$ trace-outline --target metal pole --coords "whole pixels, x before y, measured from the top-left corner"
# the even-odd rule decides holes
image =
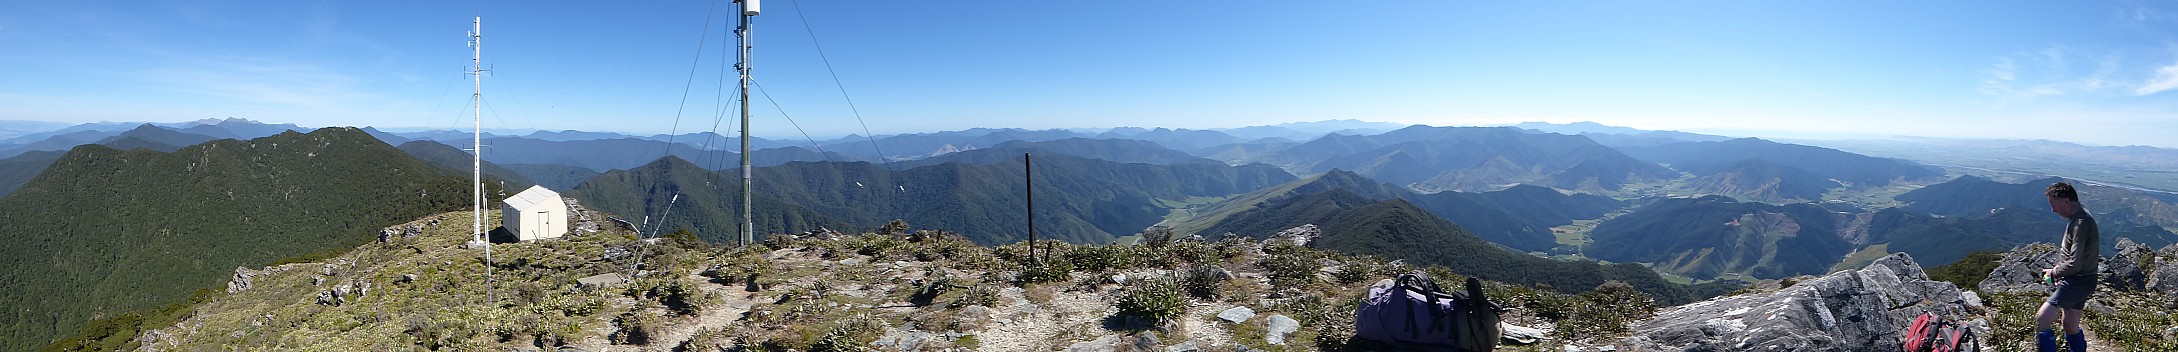
[[[484,201],[484,188],[481,182],[481,76],[484,72],[481,66],[481,16],[473,19],[473,28],[470,34],[473,53],[472,61],[473,65],[471,73],[474,83],[473,104],[475,109],[472,152],[474,157],[472,174],[473,184],[473,210],[472,235],[475,240],[483,241],[487,253],[487,287],[488,297],[496,304],[495,291],[491,290],[493,283],[491,242],[482,230],[485,215],[482,208]]]
[[[750,84],[750,36],[751,25],[750,0],[737,1],[741,4],[740,25],[737,32],[740,41],[739,50],[739,68],[741,111],[740,156],[741,162],[740,167],[742,175],[742,229],[739,245],[745,247],[753,241],[752,195],[752,179],[753,173],[750,152],[750,104],[748,91]]]
[[[1032,157],[1030,153],[1024,153],[1024,181],[1028,212],[1027,216],[1030,251],[1030,255],[1032,259],[1038,259],[1039,262],[1043,261],[1036,256],[1036,250],[1038,245],[1036,241],[1036,230],[1034,226],[1033,179]]]

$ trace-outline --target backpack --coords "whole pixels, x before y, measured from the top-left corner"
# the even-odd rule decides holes
[[[1482,293],[1480,281],[1471,277],[1467,280],[1464,292],[1448,292],[1424,274],[1416,272],[1399,276],[1393,285],[1372,287],[1357,309],[1356,332],[1358,337],[1395,345],[1428,350],[1486,351],[1493,350],[1501,337],[1502,329],[1499,325],[1499,313],[1504,310],[1486,299]]]
[[[1925,312],[1916,318],[1905,335],[1903,346],[1906,352],[1954,352],[1979,350],[1975,334],[1969,329],[1959,326],[1954,322],[1929,312]]]

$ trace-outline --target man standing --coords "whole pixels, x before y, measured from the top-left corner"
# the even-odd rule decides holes
[[[2061,256],[2053,268],[2042,270],[2045,283],[2054,283],[2055,289],[2038,311],[2035,326],[2039,352],[2056,352],[2056,332],[2049,326],[2061,317],[2067,346],[2071,352],[2085,352],[2086,344],[2080,325],[2085,303],[2097,285],[2099,233],[2095,220],[2083,209],[2074,186],[2064,182],[2057,182],[2045,188],[2045,195],[2053,212],[2068,221],[2060,246]]]

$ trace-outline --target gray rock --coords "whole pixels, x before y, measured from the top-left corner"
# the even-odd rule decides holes
[[[1648,320],[1630,325],[1633,334],[1620,344],[1630,350],[1646,351],[1681,350],[1782,351],[1830,350],[1857,351],[1901,351],[1900,336],[1915,316],[1927,311],[1953,317],[1967,317],[1972,309],[1960,289],[1949,283],[1929,280],[1922,268],[1905,253],[1888,255],[1861,269],[1833,273],[1772,292],[1727,297],[1671,308]],[[1987,327],[1978,318],[1961,325]],[[1985,328],[1976,333],[1986,336]]]
[[[418,279],[418,275],[411,273],[409,274],[402,274],[397,282],[398,283],[411,283]]]
[[[1168,347],[1164,350],[1167,352],[1195,352],[1201,350],[1196,341],[1192,340],[1190,340]]]
[[[1501,340],[1502,344],[1513,345],[1528,345],[1538,343],[1547,337],[1547,332],[1539,329],[1515,325],[1501,322]]]
[[[1962,299],[1967,305],[1977,307],[1983,306],[1982,300],[1975,291],[1962,291],[1961,293]]]
[[[940,336],[934,333],[916,330],[887,329],[886,333],[871,343],[879,347],[885,347],[889,350],[902,351],[921,351],[931,342],[940,340]]]
[[[1571,345],[1567,345],[1562,347],[1565,352],[1581,352],[1586,350],[1580,347]]]
[[[577,281],[578,287],[585,289],[595,289],[618,286],[623,284],[627,281],[624,275],[616,273],[603,274],[580,278]]]
[[[2116,309],[2105,304],[2098,299],[2091,299],[2084,303],[2083,310],[2105,315],[2114,314],[2118,313]]]
[[[2109,289],[2119,291],[2139,291],[2146,288],[2147,276],[2141,270],[2136,261],[2124,256],[2102,257],[2098,266],[2099,271],[2099,278],[2104,289]]]
[[[253,283],[255,278],[262,275],[268,275],[274,273],[273,268],[269,267],[262,271],[257,271],[242,267],[237,267],[228,285],[227,292],[231,294],[249,290],[253,287]]]
[[[334,306],[339,306],[345,304],[352,295],[359,296],[355,291],[355,287],[350,284],[341,284],[330,289],[319,293],[316,298],[316,303],[321,305]]]
[[[1267,245],[1273,242],[1283,241],[1291,243],[1295,245],[1305,246],[1321,235],[1321,233],[1317,226],[1312,224],[1305,224],[1284,230],[1283,230],[1264,241],[1263,244]]]
[[[2146,258],[2155,254],[2155,250],[2126,238],[2121,238],[2117,239],[2113,247],[2117,249],[2117,256],[2129,258]]]
[[[1118,335],[1107,335],[1091,341],[1079,342],[1071,345],[1064,350],[1067,352],[1105,352],[1118,350],[1122,336]]]
[[[2156,269],[2151,273],[2147,273],[2148,279],[2145,287],[2169,295],[2178,296],[2178,257],[2167,257],[2157,254]],[[2178,245],[2174,245],[2169,248],[2178,248]]]
[[[1155,332],[1146,331],[1135,337],[1133,345],[1134,351],[1155,351],[1161,344]]]
[[[1284,345],[1286,342],[1286,336],[1298,330],[1300,326],[1298,321],[1283,315],[1273,314],[1268,317],[1265,342],[1276,345]]]
[[[2054,245],[2044,243],[2018,247],[2007,252],[1985,280],[1979,283],[1979,292],[1996,293],[2048,293],[2052,286],[2043,284],[2041,277],[2041,270],[2053,267],[2059,255]]]
[[[1128,277],[1124,274],[1115,274],[1105,278],[1104,283],[1110,284],[1114,284],[1123,285],[1127,283]]]
[[[1245,321],[1254,317],[1256,313],[1251,309],[1245,306],[1241,306],[1228,309],[1221,312],[1216,317],[1237,324]]]

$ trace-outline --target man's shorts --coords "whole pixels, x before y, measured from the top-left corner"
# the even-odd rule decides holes
[[[2046,301],[2049,305],[2069,309],[2084,309],[2084,305],[2093,292],[2097,284],[2096,275],[2076,275],[2057,279],[2056,286],[2051,295]]]

